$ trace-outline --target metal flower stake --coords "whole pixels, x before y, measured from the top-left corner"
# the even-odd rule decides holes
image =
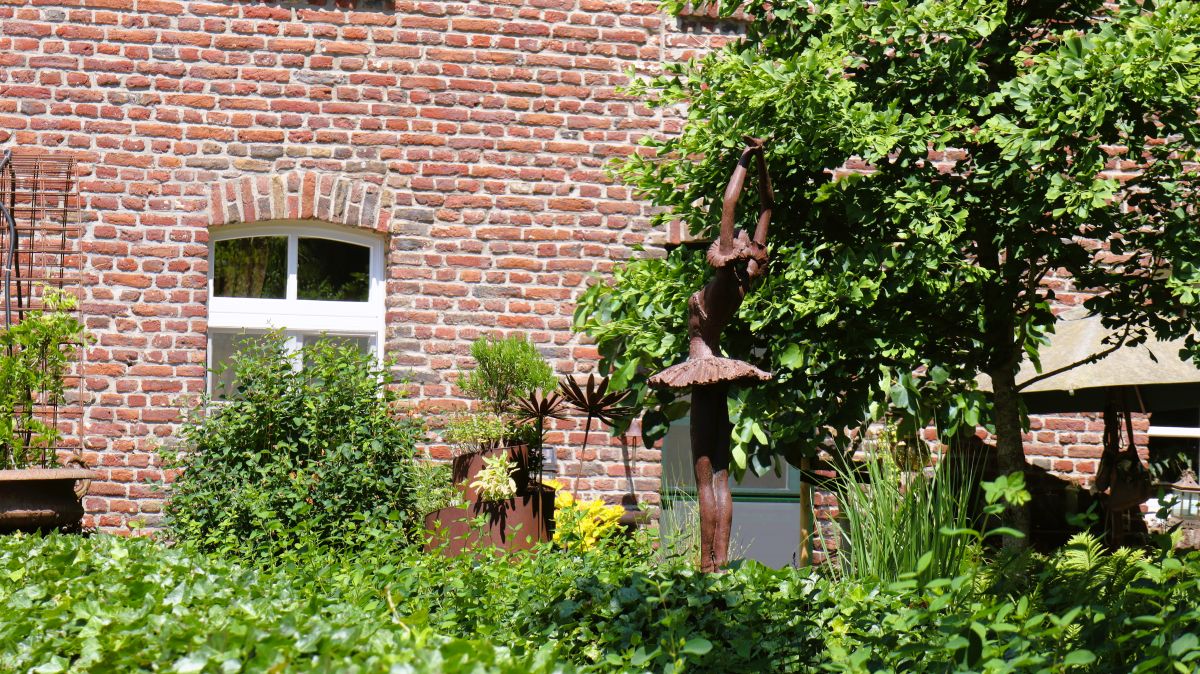
[[[609,378],[604,376],[597,385],[594,374],[590,374],[585,388],[581,387],[574,379],[569,377],[560,382],[560,391],[567,402],[574,407],[587,415],[582,452],[587,447],[592,421],[594,419],[612,427],[614,421],[631,413],[631,409],[620,405],[630,394],[630,390],[608,392]]]

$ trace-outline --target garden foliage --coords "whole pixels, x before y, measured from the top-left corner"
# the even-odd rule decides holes
[[[389,595],[373,585],[363,591],[333,577],[295,567],[258,571],[199,554],[193,549],[168,549],[147,539],[55,537],[0,538],[0,668],[3,672],[106,674],[159,671],[180,674],[255,672],[421,673],[440,674],[491,672],[518,674],[569,672],[569,665],[559,664],[550,649],[522,656],[480,640],[466,640],[436,636],[422,619],[403,618],[390,604]],[[379,571],[386,577],[396,570],[384,563]]]
[[[0,329],[0,469],[17,469],[33,467],[54,467],[58,462],[53,450],[59,437],[59,429],[43,421],[37,414],[38,407],[44,405],[62,405],[65,401],[66,388],[65,379],[73,363],[77,361],[79,350],[91,338],[73,312],[78,301],[67,293],[51,288],[43,288],[42,309],[28,312],[21,321],[6,330]]]
[[[486,502],[501,502],[517,496],[517,482],[512,478],[518,467],[506,451],[496,455],[483,457],[484,467],[477,472],[476,479],[469,485],[479,493],[480,500]]]
[[[991,421],[997,436],[1001,472],[1014,472],[1022,466],[1020,410],[1014,378],[1023,355],[1034,359],[1053,327],[1055,291],[1044,279],[1064,274],[1094,293],[1084,305],[1131,344],[1148,336],[1183,337],[1195,328],[1200,297],[1200,240],[1193,222],[1196,198],[1188,168],[1200,147],[1200,2],[1163,1],[843,0],[722,0],[722,16],[738,11],[746,20],[746,37],[633,85],[630,92],[658,109],[687,108],[681,133],[644,138],[649,151],[632,154],[618,168],[619,176],[659,207],[657,222],[684,221],[699,238],[714,238],[725,184],[747,136],[763,137],[777,204],[769,243],[771,263],[762,285],[749,295],[722,339],[728,354],[774,372],[773,382],[738,392],[730,403],[736,468],[769,467],[774,452],[795,460],[823,443],[827,428],[854,428],[891,405],[922,426],[937,412],[946,436]],[[686,299],[710,274],[700,249],[679,247],[662,259],[637,260],[616,271],[613,284],[597,284],[580,301],[576,326],[593,336],[616,386],[636,386],[646,440],[654,440],[688,405],[645,389],[645,376],[686,358]],[[995,393],[986,396],[973,389],[978,372],[990,375]],[[757,210],[749,204],[738,225],[751,230]],[[1127,162],[1120,177],[1110,171],[1115,160]]]
[[[273,333],[232,357],[233,390],[221,392],[226,400],[198,408],[181,431],[182,447],[167,453],[167,466],[181,471],[172,485],[166,521],[172,538],[208,549],[274,550],[274,554],[298,545],[347,545],[354,540],[354,530],[367,523],[405,529],[417,516],[413,483],[414,449],[422,428],[417,420],[400,414],[394,405],[400,394],[388,385],[386,373],[369,354],[362,354],[355,347],[322,340],[291,354],[281,333]]]
[[[521,338],[516,336],[503,339],[483,338],[472,343],[471,354],[476,361],[476,367],[459,383],[465,393],[483,402],[492,411],[498,414],[513,413],[517,398],[527,396],[539,389],[550,391],[558,384],[552,369],[533,345]]]
[[[839,516],[836,521],[841,543],[832,569],[855,580],[893,582],[922,564],[921,578],[951,577],[958,574],[971,559],[972,536],[946,535],[947,530],[964,532],[982,525],[972,518],[981,514],[972,504],[977,496],[978,471],[976,467],[942,459],[930,467],[920,463],[907,471],[898,461],[896,455],[888,451],[888,440],[871,442],[874,451],[861,463],[837,466],[836,477],[831,486],[838,499]]]
[[[421,552],[384,534],[357,555],[340,556],[317,550],[265,569],[251,569],[189,548],[170,549],[145,539],[51,536],[0,537],[0,671],[76,672],[457,671],[734,672],[1191,672],[1200,662],[1200,610],[1194,606],[1200,587],[1200,557],[1126,551],[1108,555],[1097,540],[1081,535],[1055,556],[1009,555],[962,576],[921,580],[911,573],[893,584],[837,580],[806,570],[773,570],[749,561],[721,575],[700,574],[686,564],[660,559],[643,540],[629,546],[602,545],[583,555],[544,549],[533,555],[445,557]]]

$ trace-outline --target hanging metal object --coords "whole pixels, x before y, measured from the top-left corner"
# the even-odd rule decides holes
[[[1176,499],[1175,505],[1171,509],[1171,514],[1178,517],[1182,520],[1200,521],[1200,483],[1197,483],[1196,477],[1192,470],[1186,469],[1178,480],[1170,485]]]

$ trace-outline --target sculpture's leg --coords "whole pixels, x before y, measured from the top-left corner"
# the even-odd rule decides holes
[[[717,447],[712,460],[713,466],[713,488],[716,505],[716,530],[714,534],[714,548],[715,564],[719,569],[728,563],[728,554],[730,542],[733,512],[733,505],[729,482],[730,446],[730,428],[725,391],[722,391],[720,417],[723,422],[724,430],[717,435]]]
[[[727,560],[729,537],[732,515],[732,502],[728,484],[730,422],[728,416],[726,386],[696,386],[692,392],[691,437],[700,514],[700,565],[703,572],[716,572]]]
[[[717,528],[717,511],[715,497],[712,487],[712,468],[708,457],[696,452],[695,459],[695,471],[699,512],[700,562],[700,570],[707,573],[716,571],[713,537]],[[697,439],[693,436],[693,443]]]

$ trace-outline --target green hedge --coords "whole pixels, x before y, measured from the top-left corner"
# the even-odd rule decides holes
[[[165,547],[142,538],[0,537],[0,671],[126,672],[131,671],[258,672],[273,671],[612,672],[947,672],[1192,672],[1200,662],[1200,558],[1103,551],[1096,541],[1081,536],[1054,557],[1020,556],[982,564],[971,575],[919,584],[913,579],[881,587],[745,562],[724,575],[703,575],[651,549],[646,540],[577,557],[547,550],[533,556],[466,556],[451,560],[419,552],[398,538],[380,537],[358,555],[317,554],[253,570],[192,549]]]
[[[454,639],[434,635],[427,626],[399,619],[383,597],[369,591],[361,592],[297,570],[256,571],[178,550],[167,549],[146,539],[56,537],[0,537],[0,672],[179,672],[510,672],[514,674],[572,671],[558,664],[551,649],[521,657],[485,641]]]

